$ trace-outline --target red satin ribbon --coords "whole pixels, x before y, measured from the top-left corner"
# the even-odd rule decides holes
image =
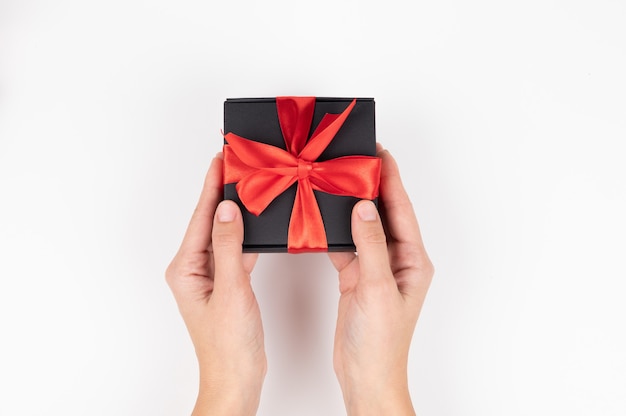
[[[360,155],[341,157],[321,162],[315,162],[336,135],[356,103],[356,99],[340,114],[326,114],[307,143],[315,105],[315,97],[277,97],[276,102],[280,126],[286,145],[287,151],[277,147],[253,141],[231,133],[224,135],[228,144],[224,145],[224,184],[237,183],[236,188],[240,199],[249,212],[259,216],[273,200],[297,181],[298,185],[288,230],[288,252],[293,253],[317,251],[327,251],[328,247],[322,217],[313,190],[344,196],[352,196],[362,199],[375,199],[378,194],[381,164],[381,158]]]

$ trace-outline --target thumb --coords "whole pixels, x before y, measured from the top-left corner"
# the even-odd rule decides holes
[[[385,234],[379,214],[374,203],[368,200],[362,200],[355,205],[352,215],[352,233],[358,256],[360,275],[360,280],[376,280],[391,275],[386,238]]]
[[[214,262],[214,287],[236,285],[243,283],[241,282],[249,283],[248,276],[244,268],[243,261],[242,247],[243,239],[243,224],[241,212],[238,206],[235,202],[228,200],[224,200],[218,206],[215,214],[212,235],[212,243]]]

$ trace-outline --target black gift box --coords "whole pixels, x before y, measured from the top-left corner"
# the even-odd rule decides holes
[[[238,196],[234,183],[224,185],[224,199],[236,201],[242,210],[244,225],[244,236],[243,251],[248,252],[287,252],[288,231],[290,218],[298,184],[297,182],[277,197],[258,217],[247,211]],[[286,149],[279,122],[275,98],[237,98],[224,101],[224,133],[232,133],[248,139]],[[316,161],[323,161],[345,156],[355,155],[376,156],[375,117],[375,103],[373,98],[358,98],[354,107],[334,138]],[[329,251],[354,251],[355,247],[351,236],[351,211],[359,198],[333,195],[314,190],[315,197],[319,206],[324,224]],[[316,102],[309,138],[326,113],[338,114],[344,111],[353,99],[349,98],[317,98]]]

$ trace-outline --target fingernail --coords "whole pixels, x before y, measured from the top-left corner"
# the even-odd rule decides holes
[[[223,159],[223,152],[217,152],[215,156],[216,159]]]
[[[226,201],[222,201],[218,206],[216,211],[216,215],[219,222],[231,222],[235,219],[236,213],[235,205],[231,202]]]
[[[375,221],[377,218],[377,210],[374,204],[370,200],[365,202],[361,202],[357,208],[357,212],[361,220],[366,221]]]

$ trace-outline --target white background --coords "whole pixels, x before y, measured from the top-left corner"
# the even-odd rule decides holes
[[[185,415],[195,400],[197,377],[193,348],[162,273],[178,247],[210,160],[220,148],[224,98],[285,95],[358,96],[376,98],[378,139],[396,156],[421,223],[424,239],[437,271],[415,334],[410,361],[410,388],[420,415],[626,415],[626,265],[626,166],[626,4],[620,0],[570,1],[302,1],[48,1],[0,0],[0,415]],[[259,415],[339,415],[345,412],[331,362],[338,285],[326,255],[262,255],[252,277],[265,323],[269,367]]]

